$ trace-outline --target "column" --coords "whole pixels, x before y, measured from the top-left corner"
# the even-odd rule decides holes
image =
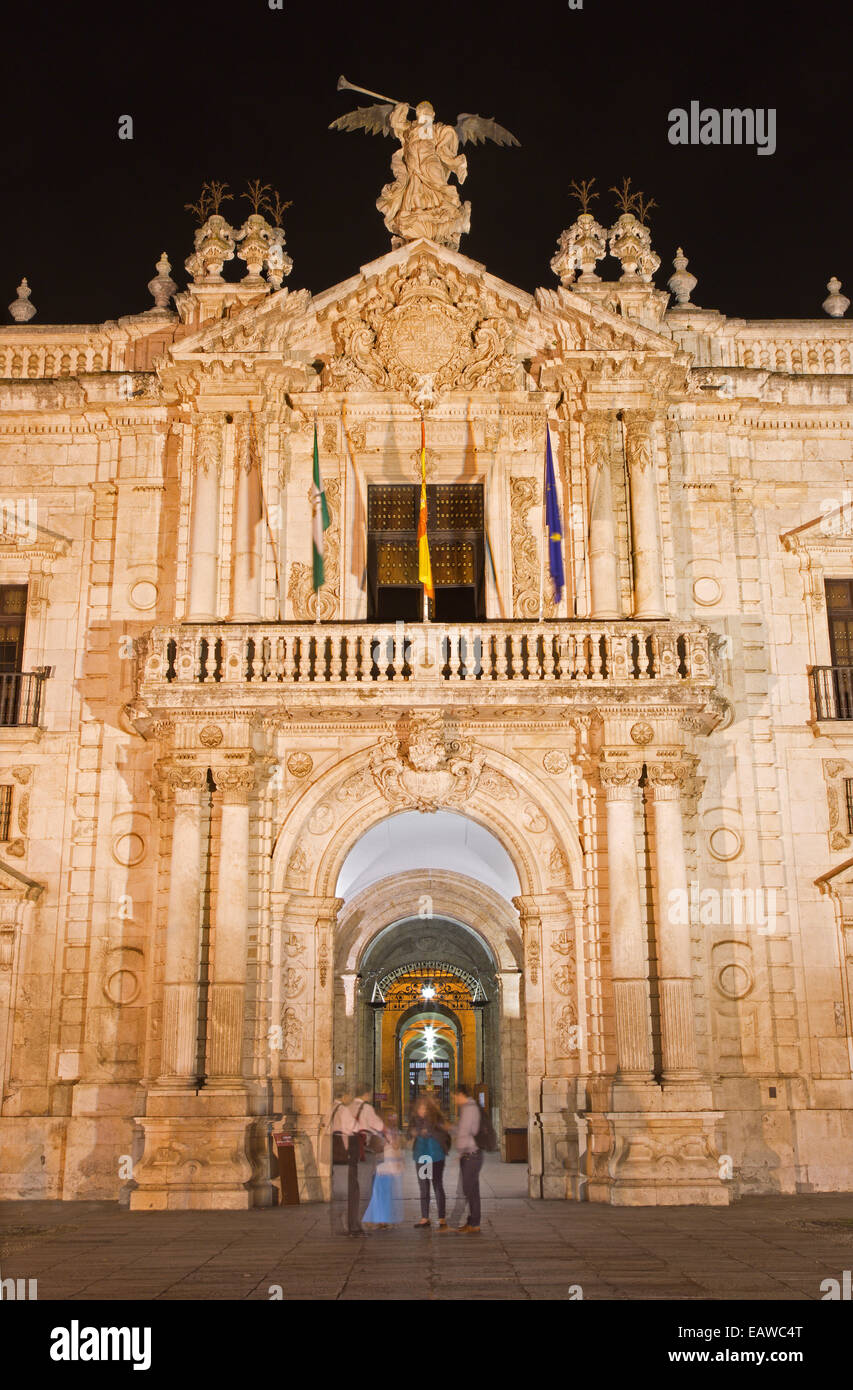
[[[651,1081],[653,1064],[651,1041],[650,998],[636,846],[634,801],[641,770],[641,765],[609,764],[601,768],[601,780],[605,788],[609,891],[611,960],[616,1018],[618,1072],[622,1080]]]
[[[686,770],[680,766],[647,764],[648,793],[653,809],[658,915],[657,941],[664,1081],[694,1079],[698,1076],[693,1006],[692,970],[687,878],[683,838],[681,790]]]
[[[186,621],[215,621],[217,617],[219,487],[222,450],[222,426],[216,416],[202,416],[196,430],[194,457],[194,476],[189,563],[189,585]]]
[[[208,1005],[207,1054],[207,1084],[230,1086],[243,1084],[242,1055],[248,949],[249,837],[249,795],[254,782],[254,767],[243,766],[214,770],[214,776],[221,799],[221,817],[215,922]]]
[[[653,431],[653,418],[648,412],[632,411],[624,414],[625,444],[630,483],[633,569],[634,581],[634,618],[659,618],[666,617],[660,532],[658,486]]]
[[[157,1085],[162,1087],[194,1089],[197,1083],[198,1009],[202,872],[202,850],[203,794],[207,781],[207,767],[185,767],[167,766],[164,777],[173,791],[174,817],[170,868],[163,1003],[161,1070]]]
[[[240,420],[238,428],[236,462],[237,489],[234,534],[234,560],[231,617],[231,621],[254,622],[260,620],[260,566],[259,543],[260,505],[259,482],[256,462],[253,456],[250,415],[244,414]]]
[[[610,444],[612,417],[607,413],[587,415],[584,419],[584,453],[587,472],[587,487],[589,502],[589,561],[591,604],[591,617],[598,619],[618,619],[622,617],[618,572],[618,545],[612,495]]]

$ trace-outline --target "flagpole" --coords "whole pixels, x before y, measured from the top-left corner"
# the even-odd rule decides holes
[[[425,496],[425,421],[423,409],[420,410],[420,417],[422,432],[423,466],[422,484]],[[425,625],[428,621],[428,596],[425,583],[423,586],[423,609],[422,620]]]
[[[321,625],[320,587],[315,590],[315,624]],[[314,406],[314,446],[316,450],[317,444],[318,416],[318,407]],[[312,479],[313,477],[313,453],[312,455]]]
[[[544,609],[544,585],[545,549],[548,538],[547,511],[547,441],[548,423],[546,414],[545,424],[546,428],[546,447],[543,465],[543,500],[541,555],[539,589],[539,623],[543,623]]]
[[[282,621],[281,606],[282,597],[279,566],[275,538],[270,524],[269,515],[263,483],[263,475],[262,462],[255,427],[254,413],[249,411],[250,427],[250,437],[254,453],[254,459],[258,474],[258,480],[264,518],[272,553],[276,585],[276,605],[277,621]],[[281,504],[279,504],[279,515],[281,512]]]

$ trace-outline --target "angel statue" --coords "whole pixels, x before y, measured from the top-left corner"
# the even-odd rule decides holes
[[[519,140],[492,119],[466,113],[459,114],[455,127],[436,121],[433,106],[426,100],[414,107],[352,85],[341,76],[337,89],[345,88],[381,98],[377,104],[356,109],[331,123],[330,129],[347,130],[363,129],[372,134],[394,135],[402,147],[392,155],[391,167],[394,179],[384,187],[376,203],[391,234],[393,249],[422,236],[456,251],[462,234],[470,230],[470,202],[462,203],[457,189],[448,182],[452,174],[461,186],[467,175],[467,158],[457,150],[468,141],[474,144],[490,139],[500,145],[519,145]],[[408,120],[408,111],[414,110],[414,120]]]

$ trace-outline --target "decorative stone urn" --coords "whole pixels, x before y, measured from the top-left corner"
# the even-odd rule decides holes
[[[213,214],[195,233],[195,250],[192,256],[185,262],[185,266],[195,283],[203,282],[208,284],[223,283],[222,268],[225,262],[234,258],[237,232],[220,214]]]
[[[560,278],[562,284],[567,287],[572,284],[576,271],[580,270],[579,283],[601,282],[595,271],[596,263],[607,254],[606,229],[597,222],[591,213],[583,212],[570,227],[563,231],[559,239],[557,252],[551,261],[551,268]]]
[[[639,281],[650,283],[653,275],[660,265],[660,259],[651,249],[650,230],[631,212],[624,212],[610,230],[609,237],[611,254],[621,261],[623,271],[621,282]]]

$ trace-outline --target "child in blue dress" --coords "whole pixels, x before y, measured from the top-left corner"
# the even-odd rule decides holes
[[[376,1166],[374,1182],[369,1204],[362,1219],[363,1225],[385,1229],[402,1222],[402,1194],[403,1160],[399,1132],[396,1126],[396,1115],[391,1114],[387,1126],[388,1139],[381,1159]]]

